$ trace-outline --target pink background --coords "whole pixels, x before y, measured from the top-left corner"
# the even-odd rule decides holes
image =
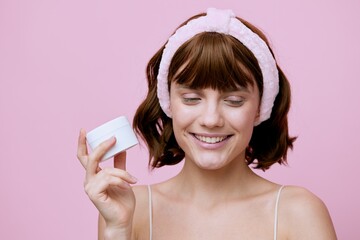
[[[76,158],[76,142],[80,127],[89,130],[106,121],[123,114],[131,119],[146,90],[144,69],[149,59],[178,25],[189,16],[205,10],[210,6],[233,9],[239,15],[263,29],[270,39],[279,62],[291,81],[293,92],[293,102],[290,118],[291,133],[299,136],[294,151],[289,154],[289,167],[277,166],[262,175],[276,182],[304,186],[318,195],[327,204],[340,239],[360,239],[360,230],[357,226],[360,213],[360,193],[359,189],[360,147],[358,137],[360,133],[359,81],[360,31],[360,1],[310,0],[297,1],[275,0],[170,1],[60,0],[0,0],[0,7],[0,226],[0,239],[96,239],[97,212],[83,191],[84,172]],[[147,168],[147,155],[145,147],[135,147],[128,152],[128,170],[140,179],[140,184],[154,183],[173,175],[177,172],[180,166],[165,168],[149,174]]]

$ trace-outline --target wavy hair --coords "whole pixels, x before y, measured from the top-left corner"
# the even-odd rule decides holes
[[[172,59],[169,68],[168,83],[169,89],[171,81],[175,81],[180,84],[185,84],[191,88],[210,88],[221,91],[233,89],[238,86],[247,87],[254,84],[258,87],[261,99],[263,88],[263,77],[257,60],[251,51],[240,42],[232,36],[214,32],[204,32],[194,36],[186,42],[177,50]],[[161,167],[165,165],[175,165],[184,159],[185,154],[176,141],[173,130],[171,118],[167,117],[160,107],[157,95],[157,75],[165,43],[149,61],[146,70],[148,85],[148,91],[147,95],[136,111],[133,121],[133,127],[147,145],[149,152],[149,165],[152,169]],[[248,164],[265,171],[274,163],[287,164],[287,150],[292,149],[295,138],[289,136],[287,115],[290,107],[291,92],[289,83],[281,68],[277,65],[279,73],[279,81],[280,89],[275,101],[270,118],[254,128],[252,136],[245,153],[245,157]],[[243,19],[237,18],[267,43],[272,54],[274,55],[264,34],[258,29]],[[205,14],[200,14],[192,17],[178,27],[185,25],[189,21]]]

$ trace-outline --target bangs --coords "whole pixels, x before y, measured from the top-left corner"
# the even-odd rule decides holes
[[[249,86],[253,87],[255,82],[259,89],[260,97],[262,94],[262,74],[257,60],[252,53],[239,41],[232,36],[214,32],[204,32],[196,35],[181,46],[175,53],[170,65],[168,78],[170,87],[170,81],[175,81],[176,83],[185,85],[190,88],[199,89],[209,88],[220,91],[231,91],[241,87],[248,88]]]

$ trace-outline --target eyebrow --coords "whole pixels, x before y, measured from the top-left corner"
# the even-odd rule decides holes
[[[250,92],[249,88],[244,87],[240,86],[236,87],[238,88],[230,88],[224,91],[225,92],[236,92],[238,91],[250,93]]]
[[[240,86],[236,87],[238,88],[229,88],[224,90],[220,90],[218,91],[226,93],[231,92],[236,92],[238,91],[250,93],[250,90],[248,88]],[[183,84],[177,84],[176,89],[192,89],[197,90],[206,89],[204,88],[193,88],[187,85]]]
[[[177,89],[193,89],[188,86],[183,84],[182,84],[177,84],[175,85]]]

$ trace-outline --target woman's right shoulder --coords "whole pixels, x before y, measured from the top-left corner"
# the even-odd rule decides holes
[[[148,186],[146,185],[135,185],[137,186],[133,186],[133,191],[135,195],[136,202],[134,215],[133,220],[133,232],[135,236],[136,237],[132,239],[144,239],[149,233],[149,207],[150,209],[149,200],[149,193]]]
[[[137,210],[140,214],[142,212],[141,216],[142,215],[144,215],[144,210],[148,211],[149,207],[149,189],[148,185],[137,185],[133,187],[133,191],[135,195],[136,203],[135,214]]]
[[[149,194],[148,185],[135,185],[137,186],[133,186],[133,190],[136,198],[136,200],[142,200],[147,199]]]

